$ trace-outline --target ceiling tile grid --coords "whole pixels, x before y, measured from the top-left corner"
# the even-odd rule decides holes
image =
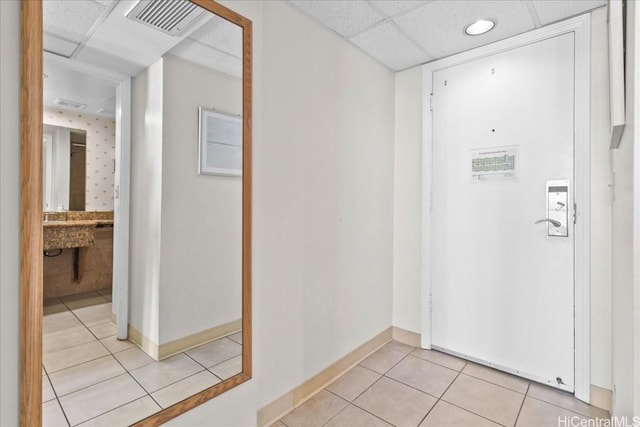
[[[181,43],[173,48],[168,53],[172,54],[181,58],[198,64],[211,69],[216,70],[240,79],[242,78],[242,63],[241,59],[218,50],[198,42],[191,41],[190,43]]]
[[[306,13],[344,37],[352,36],[384,19],[384,16],[377,12],[368,1],[362,0],[324,0],[320,1],[300,0],[289,0],[295,5]]]
[[[434,1],[410,13],[394,18],[395,22],[417,43],[434,58],[440,58],[483,45],[534,29],[535,25],[524,1],[476,0],[478,1]],[[484,34],[476,36],[470,36],[464,33],[464,28],[478,19],[493,19],[497,24],[494,29]]]
[[[548,24],[603,6],[607,4],[607,0],[533,0],[533,4],[540,19],[542,25]]]
[[[242,57],[242,28],[219,17],[214,15],[203,25],[191,34],[188,38],[196,41],[216,49],[230,54],[238,58]]]
[[[424,0],[406,0],[400,1],[378,0],[370,0],[370,2],[374,7],[376,9],[382,13],[387,17],[392,17],[397,15],[403,13],[410,11],[419,7],[423,6],[433,0],[426,1]]]
[[[390,22],[384,22],[382,25],[378,25],[351,38],[350,41],[375,58],[392,69],[403,69],[411,66],[416,63],[425,62],[431,58],[426,54],[413,43],[398,31],[395,25]]]
[[[78,43],[82,41],[85,36],[107,8],[105,6],[93,1],[61,0],[48,0],[43,2],[43,19],[45,32],[52,33],[61,38]]]
[[[392,70],[398,71],[468,50],[532,30],[541,26],[574,16],[606,5],[608,0],[341,0],[288,0],[292,5],[322,24],[331,29]],[[498,22],[493,30],[483,35],[469,36],[464,33],[465,27],[479,19],[490,18]]]

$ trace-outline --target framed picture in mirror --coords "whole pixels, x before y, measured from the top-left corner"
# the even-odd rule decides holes
[[[205,108],[199,106],[199,157],[198,174],[232,176],[242,176],[242,117]]]

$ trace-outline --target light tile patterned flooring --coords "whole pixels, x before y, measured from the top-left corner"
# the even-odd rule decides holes
[[[557,427],[559,417],[576,417],[562,425],[579,425],[580,420],[594,418],[609,418],[608,412],[583,403],[569,394],[436,351],[424,350],[392,341],[355,366],[307,401],[275,423],[275,427],[304,427],[326,426],[335,427],[380,426],[417,427],[495,427],[499,426],[536,427]]]
[[[43,426],[127,426],[236,374],[241,371],[241,333],[237,333],[158,362],[150,357],[131,342],[117,340],[115,327],[111,322],[111,291],[100,291],[84,294],[46,300],[44,306],[43,331]]]

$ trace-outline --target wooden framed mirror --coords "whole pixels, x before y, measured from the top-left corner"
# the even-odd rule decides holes
[[[160,391],[157,385],[152,388],[144,387],[144,382],[120,358],[116,357],[116,351],[100,340],[100,336],[94,334],[97,344],[105,346],[104,360],[113,358],[126,373],[121,374],[131,376],[132,382],[136,382],[146,394],[144,397],[155,403],[155,411],[141,411],[138,419],[128,419],[127,424],[134,423],[141,426],[161,424],[201,404],[226,391],[243,383],[251,378],[251,219],[252,135],[251,121],[252,105],[252,34],[251,21],[213,0],[185,0],[184,3],[193,4],[202,9],[202,13],[195,18],[191,27],[182,38],[186,40],[208,22],[221,21],[237,26],[241,34],[239,38],[241,55],[238,62],[237,73],[241,78],[237,84],[238,89],[237,112],[232,107],[218,105],[214,97],[208,99],[197,101],[197,105],[185,104],[180,101],[174,102],[176,98],[162,98],[162,102],[171,106],[165,107],[166,117],[170,118],[174,116],[183,122],[173,125],[174,130],[161,129],[166,140],[171,138],[171,132],[178,133],[181,146],[161,146],[167,155],[160,158],[160,162],[174,161],[182,151],[189,154],[183,164],[166,163],[166,171],[180,169],[190,180],[183,189],[166,189],[168,199],[176,194],[192,194],[201,201],[207,199],[217,199],[222,196],[206,186],[215,181],[234,186],[238,189],[237,204],[238,219],[237,226],[229,227],[223,224],[217,230],[235,229],[239,240],[237,247],[237,259],[233,261],[239,270],[232,273],[237,279],[238,290],[236,294],[240,300],[237,305],[241,318],[225,323],[224,327],[217,324],[204,326],[192,319],[214,317],[218,310],[212,305],[197,308],[193,300],[176,301],[176,295],[195,294],[192,290],[186,289],[177,293],[165,293],[163,307],[176,307],[180,305],[193,307],[193,313],[170,311],[162,312],[159,304],[153,309],[157,323],[155,326],[156,336],[150,339],[142,324],[150,323],[148,315],[136,325],[134,316],[124,315],[126,322],[122,328],[122,319],[117,317],[124,311],[117,311],[115,301],[104,305],[110,308],[110,320],[118,319],[118,340],[122,339],[120,332],[124,331],[129,333],[132,343],[126,343],[126,348],[147,353],[143,356],[154,360],[140,369],[182,355],[186,363],[198,365],[197,369],[181,379],[194,377],[198,374],[217,377],[210,383],[200,381],[194,392],[185,394],[178,400],[174,398],[162,402],[154,397],[154,393]],[[43,404],[43,373],[49,389],[54,382],[50,377],[63,377],[65,370],[73,368],[63,364],[47,370],[47,358],[42,355],[50,339],[45,336],[43,345],[43,316],[46,311],[43,307],[44,291],[43,277],[44,261],[43,254],[45,247],[43,243],[44,234],[43,185],[43,118],[44,114],[43,101],[43,66],[47,57],[43,52],[43,34],[47,37],[52,36],[42,30],[46,24],[43,20],[43,1],[39,0],[21,1],[22,64],[21,91],[21,194],[20,210],[21,214],[21,257],[20,278],[21,284],[20,309],[20,351],[21,355],[20,378],[20,424],[26,426],[36,426],[42,424]],[[199,134],[197,126],[199,107],[206,108],[241,117],[241,150],[234,145],[234,153],[241,156],[241,176],[216,176],[198,175],[198,163],[192,159],[197,159],[199,150],[197,138],[187,137],[190,133]],[[130,146],[145,145],[139,141],[148,132],[144,125],[137,126],[143,129],[136,132],[136,125],[147,121],[147,115],[143,104],[140,111],[140,103],[136,104],[138,77],[145,73],[128,71],[123,72],[129,76],[129,98],[119,98],[118,114],[122,114],[122,110],[129,110]],[[215,365],[208,366],[209,362],[206,356],[201,360],[196,352],[223,339],[232,344],[240,344],[241,354],[233,353],[234,363],[242,367],[239,372],[227,370],[226,374],[216,373]],[[101,7],[105,9],[96,11],[96,22],[88,26],[86,35],[75,47],[71,46],[67,59],[78,57],[79,49],[86,48],[88,38],[97,32],[96,28],[121,6],[131,12],[132,7],[151,4],[162,0],[143,1],[114,0],[88,3],[94,8]],[[180,48],[175,42],[172,50],[166,50],[160,57],[162,70],[161,75],[167,76],[178,66],[193,67],[193,73],[204,73],[202,64],[182,58],[177,52],[188,50]],[[148,182],[150,178],[141,174],[138,164],[134,161],[130,167],[130,173],[126,170],[126,183],[131,177],[131,186],[121,181],[116,186],[122,195],[122,190],[131,190],[132,197],[140,206],[140,192],[135,193],[141,182]],[[193,228],[185,227],[174,227],[173,232],[168,232],[162,238],[163,247],[175,247],[185,252],[185,242],[190,240],[189,233],[194,234]],[[207,218],[222,218],[219,209],[212,209],[210,205],[203,205],[199,202],[194,206],[204,206],[201,210],[209,214],[203,219],[189,219],[188,213],[199,209],[185,207],[181,220],[186,224],[193,222],[200,225],[200,230],[216,230],[207,226]],[[136,244],[141,252],[158,249],[152,244],[139,242],[131,245],[134,250],[128,257],[131,265],[124,273],[124,277],[132,277],[137,261],[135,249]],[[181,324],[179,336],[168,328],[162,331],[161,319],[177,319],[190,316],[189,327]],[[84,383],[85,388],[55,393],[55,399],[59,404],[70,396],[90,393],[89,389],[97,384],[94,380]],[[215,263],[216,256],[220,258],[220,264],[230,262],[219,255],[225,251],[211,249],[210,256],[198,258],[201,264],[208,263],[208,269]],[[125,303],[118,301],[118,306],[125,305],[124,314],[135,309],[136,299],[129,297],[137,291],[128,288],[124,288],[127,295]],[[73,305],[66,303],[64,297],[60,297],[64,312],[82,322],[82,315],[75,311]],[[66,422],[70,425],[75,425],[98,418],[96,414],[70,419],[69,414],[65,413]],[[204,276],[204,283],[211,282],[211,289],[221,287],[220,283],[214,280],[215,273],[209,271]],[[168,94],[172,90],[179,94],[183,93],[183,87],[173,88],[162,80],[162,86]],[[212,37],[213,33],[225,38],[229,33],[222,30],[207,33],[203,37]],[[135,234],[138,222],[127,220],[127,226]],[[134,151],[130,154],[132,159],[143,157],[148,153]],[[207,300],[216,300],[215,296],[200,297],[196,294],[194,299]],[[223,147],[212,147],[211,153],[216,154],[223,152]],[[148,295],[150,288],[145,288],[136,292],[140,295]],[[180,210],[180,206],[169,213],[164,211],[165,218]],[[114,335],[103,339],[110,339],[112,343],[119,344]],[[197,257],[187,255],[180,263]],[[149,89],[146,93],[156,93],[157,86]],[[160,292],[157,285],[155,299],[159,299]],[[145,303],[145,299],[137,298],[137,304]],[[94,359],[80,361],[84,364],[92,363]],[[117,132],[123,133],[123,127],[121,123]],[[136,214],[127,210],[128,218]],[[232,335],[236,336],[234,343],[228,338]],[[206,88],[210,84],[206,82],[199,88]],[[90,324],[82,324],[91,332]],[[67,45],[74,41],[64,38]],[[93,65],[89,64],[85,69],[94,69]],[[121,274],[116,268],[113,275]],[[185,203],[185,199],[179,199],[178,203]],[[102,58],[106,57],[105,53],[99,52]],[[210,241],[218,236],[208,236]],[[108,326],[111,330],[115,331],[115,326]],[[212,335],[213,330],[218,331],[216,336]],[[196,186],[205,186],[200,189],[196,191]],[[87,157],[89,151],[87,135]],[[226,78],[234,72],[227,72]],[[180,382],[172,380],[171,385]],[[174,255],[169,255],[166,259],[171,259]],[[170,263],[162,261],[163,266]],[[140,40],[135,40],[129,43],[136,43]],[[188,266],[191,272],[194,266]],[[79,284],[79,278],[73,277]],[[179,286],[188,286],[186,282]],[[162,286],[163,291],[169,286]],[[81,254],[84,246],[79,248]],[[196,51],[201,55],[203,50]],[[139,111],[136,118],[136,107]],[[230,86],[222,83],[222,87]],[[163,276],[171,276],[165,272]],[[110,381],[103,378],[102,382]],[[186,130],[182,135],[181,129]],[[221,70],[214,70],[217,74]],[[114,298],[116,297],[114,284]],[[44,45],[45,51],[49,52]]]

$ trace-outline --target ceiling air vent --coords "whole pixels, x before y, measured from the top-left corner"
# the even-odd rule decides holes
[[[54,104],[62,106],[67,108],[79,110],[84,108],[88,105],[79,102],[71,101],[59,98],[54,99]]]
[[[173,36],[177,35],[191,24],[203,11],[200,7],[188,0],[141,0],[136,5],[126,16],[130,19],[134,20]]]

